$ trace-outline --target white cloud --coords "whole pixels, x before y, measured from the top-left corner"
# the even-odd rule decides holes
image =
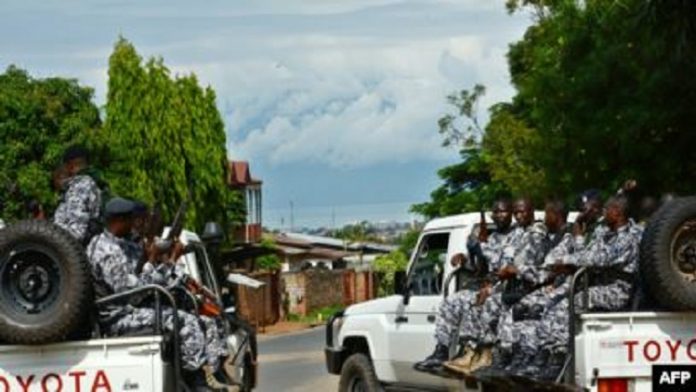
[[[78,76],[82,82],[95,86],[100,105],[105,98],[107,57],[118,33],[132,40],[143,56],[161,55],[176,74],[195,72],[202,81],[214,87],[227,124],[230,155],[280,165],[291,162],[310,162],[337,167],[369,166],[377,163],[448,159],[457,152],[441,148],[435,122],[447,109],[444,98],[448,93],[481,82],[488,88],[482,108],[511,95],[504,55],[508,42],[519,37],[527,21],[505,15],[502,0],[241,0],[214,0],[205,7],[179,1],[175,7],[170,0],[156,0],[145,5],[139,0],[123,0],[104,3],[78,2],[67,5],[53,1],[41,7],[11,1],[5,16],[0,16],[0,34],[17,38],[0,44],[0,52],[34,73]],[[29,22],[38,27],[24,36],[13,35],[13,29]]]

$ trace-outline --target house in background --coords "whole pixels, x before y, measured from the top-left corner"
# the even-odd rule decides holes
[[[233,189],[241,191],[244,196],[247,210],[246,223],[232,232],[232,240],[237,243],[255,243],[260,241],[262,236],[262,181],[252,177],[248,161],[229,161],[229,172],[228,185]]]

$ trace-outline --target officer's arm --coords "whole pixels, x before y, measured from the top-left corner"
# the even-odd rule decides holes
[[[82,240],[88,231],[88,223],[91,217],[92,213],[90,209],[92,194],[90,189],[79,186],[81,184],[76,184],[68,189],[65,200],[67,204],[67,226],[74,236]]]
[[[104,256],[104,259],[99,262],[100,265],[103,271],[105,283],[111,287],[115,293],[117,293],[136,288],[145,284],[142,280],[137,277],[131,270],[130,265],[134,265],[124,254],[118,253],[112,253]]]

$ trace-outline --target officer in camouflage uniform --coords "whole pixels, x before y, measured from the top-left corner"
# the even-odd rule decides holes
[[[517,226],[501,253],[497,264],[501,266],[496,276],[502,281],[491,288],[482,306],[479,322],[478,335],[472,336],[472,340],[476,346],[476,352],[469,363],[463,363],[459,366],[451,366],[451,370],[468,373],[489,366],[493,359],[493,346],[497,340],[497,332],[500,317],[525,295],[531,291],[539,276],[538,270],[542,264],[545,249],[544,244],[547,235],[547,231],[543,224],[534,222],[534,211],[532,202],[528,199],[524,198],[515,202],[514,213]]]
[[[556,260],[557,270],[570,272],[579,266],[592,268],[589,291],[589,309],[599,311],[612,311],[624,309],[629,305],[633,292],[637,269],[642,228],[628,218],[629,204],[624,196],[615,196],[607,202],[604,215],[605,229],[596,230],[590,243],[582,250]],[[534,330],[527,329],[520,340],[521,349],[528,353],[535,353],[529,359],[527,366],[518,368],[516,372],[521,375],[536,376],[545,379],[554,379],[559,373],[567,354],[569,305],[567,297],[563,296],[558,302],[553,304],[545,311]],[[582,292],[575,296],[576,306],[582,311],[588,311],[582,307]]]
[[[88,153],[83,147],[74,146],[67,149],[63,157],[63,162],[66,176],[62,185],[63,193],[53,219],[54,223],[66,230],[81,243],[86,244],[100,230],[101,222],[102,194],[97,183],[91,176],[84,174],[88,164]]]
[[[126,240],[132,229],[132,216],[134,205],[130,200],[116,198],[109,201],[106,206],[107,226],[103,233],[93,238],[87,248],[87,253],[93,272],[97,292],[99,296],[122,292],[148,284],[167,284],[162,280],[164,264],[155,267],[150,264],[140,275],[135,275],[135,268],[139,254],[135,252],[135,247]],[[183,311],[178,311],[181,359],[184,370],[189,371],[187,377],[195,388],[209,388],[210,384],[201,370],[206,364],[217,360],[210,359],[212,353],[206,351],[207,338],[196,317]],[[119,306],[114,305],[104,310],[100,315],[100,319],[110,333],[118,335],[130,332],[151,329],[155,321],[155,311],[149,308],[135,307],[131,305]],[[167,330],[172,331],[174,326],[174,314],[171,308],[164,307],[162,313],[162,325]],[[148,250],[146,254],[152,259],[156,256],[156,252]]]
[[[482,369],[476,375],[498,375],[502,372],[519,374],[520,368],[527,369],[531,357],[535,355],[537,350],[530,351],[524,349],[538,343],[536,335],[543,312],[567,296],[570,286],[565,275],[554,272],[553,267],[556,263],[580,251],[587,245],[588,237],[583,234],[589,230],[592,234],[591,238],[605,231],[603,226],[597,225],[601,217],[602,206],[599,191],[587,190],[579,198],[581,211],[573,228],[574,236],[569,232],[565,223],[567,219],[567,210],[563,202],[554,200],[547,203],[545,211],[545,224],[549,232],[545,244],[545,256],[543,266],[535,271],[539,274],[534,277],[536,285],[541,287],[523,298],[502,316],[498,330],[496,354],[493,366]]]
[[[536,322],[550,302],[557,301],[566,293],[562,290],[555,290],[556,286],[560,286],[562,282],[555,279],[551,272],[546,266],[549,260],[554,260],[561,253],[566,251],[573,242],[573,236],[568,232],[567,218],[568,212],[564,202],[558,200],[553,200],[546,203],[545,210],[545,225],[547,233],[543,243],[544,264],[539,268],[531,268],[525,265],[520,269],[526,272],[524,275],[532,288],[548,284],[548,285],[535,290],[524,297],[501,315],[498,325],[496,345],[497,354],[493,369],[497,371],[502,368],[509,371],[511,367],[516,366],[518,361],[522,359],[521,352],[518,348],[513,349],[513,345],[517,344],[522,337],[523,332],[533,327]],[[487,372],[493,370],[488,368]]]
[[[437,343],[434,353],[423,361],[419,362],[414,366],[416,370],[427,371],[441,366],[442,362],[448,359],[450,348],[455,342],[457,329],[461,327],[464,331],[470,331],[478,327],[477,319],[480,312],[480,306],[476,306],[479,288],[477,284],[457,292],[446,298],[440,306],[436,323],[435,336]],[[487,229],[478,228],[478,231],[472,231],[467,244],[469,251],[469,260],[462,254],[454,255],[452,264],[465,266],[467,262],[469,269],[479,270],[483,267],[495,272],[498,268],[490,263],[499,259],[499,252],[506,242],[512,230],[512,206],[508,200],[502,199],[494,203],[492,211],[492,218],[495,224],[495,230],[489,234]]]

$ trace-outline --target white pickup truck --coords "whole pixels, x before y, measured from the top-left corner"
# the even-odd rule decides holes
[[[353,305],[331,317],[327,323],[325,356],[328,372],[340,375],[339,391],[380,391],[385,389],[475,391],[486,390],[483,383],[473,379],[468,380],[436,376],[413,370],[413,365],[431,353],[435,345],[434,330],[438,307],[445,296],[457,289],[459,278],[447,261],[455,254],[466,252],[466,239],[479,220],[479,214],[472,213],[435,219],[427,223],[412,254],[406,275],[395,279],[395,295]],[[605,392],[696,391],[696,370],[674,365],[696,364],[696,312],[645,312],[629,311],[620,313],[590,313],[575,315],[569,319],[573,340],[569,344],[571,352],[564,370],[554,384],[512,379],[490,385],[493,390],[583,390]],[[684,236],[681,243],[694,242],[696,229]],[[583,269],[575,277],[577,289],[582,291]],[[675,389],[652,389],[655,381],[662,387]],[[643,240],[642,253],[649,246]],[[659,231],[655,228],[650,236]]]
[[[49,391],[90,391],[94,392],[121,391],[189,391],[182,379],[178,364],[176,334],[163,334],[158,331],[146,330],[132,336],[108,337],[101,334],[91,317],[81,321],[87,326],[95,325],[90,339],[35,345],[0,345],[0,391],[6,392]],[[256,383],[256,342],[254,332],[242,321],[237,319],[230,304],[225,305],[229,307],[223,315],[228,345],[232,354],[224,366],[229,378],[238,385],[239,390],[246,391],[253,389]],[[179,240],[190,250],[177,261],[182,264],[190,277],[220,297],[220,290],[203,242],[195,233],[183,230]],[[148,291],[155,293],[157,302],[164,306],[169,306],[170,293],[161,287],[153,285]],[[42,281],[42,271],[50,271],[50,265],[36,258],[33,272]],[[0,273],[3,277],[13,271],[6,271],[6,264],[15,264],[22,268],[26,260],[4,260]],[[51,280],[47,279],[39,284],[51,291]],[[60,285],[70,283],[59,279],[55,284]],[[10,255],[10,259],[19,257],[18,252]],[[1,312],[8,312],[8,307],[2,305]],[[7,291],[10,284],[1,289]],[[110,300],[98,300],[104,304]],[[5,296],[2,302],[8,302]]]

